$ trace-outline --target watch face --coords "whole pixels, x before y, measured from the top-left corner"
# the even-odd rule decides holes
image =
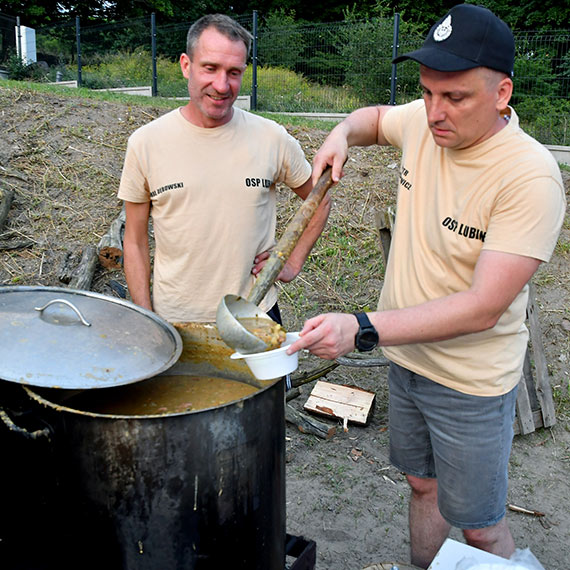
[[[374,330],[363,330],[358,336],[358,348],[361,350],[371,350],[377,346],[378,340],[378,333]]]

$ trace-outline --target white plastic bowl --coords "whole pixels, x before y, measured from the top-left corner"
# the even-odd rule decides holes
[[[286,333],[286,339],[283,343],[280,348],[263,352],[250,354],[232,353],[231,359],[244,359],[251,371],[257,379],[264,380],[278,378],[292,372],[298,368],[298,352],[291,355],[286,354],[287,347],[300,338],[298,332]]]

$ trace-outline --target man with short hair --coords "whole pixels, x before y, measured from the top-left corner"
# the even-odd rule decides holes
[[[223,14],[203,16],[188,31],[187,52],[181,55],[180,64],[183,75],[188,81],[189,101],[185,106],[170,112],[135,131],[129,140],[118,196],[126,202],[126,224],[124,242],[124,264],[127,283],[133,301],[173,322],[214,322],[218,304],[224,295],[230,293],[246,296],[275,243],[276,209],[276,183],[283,182],[304,200],[312,188],[311,169],[298,142],[276,123],[232,106],[239,93],[250,47],[251,35],[234,20]],[[326,196],[278,277],[286,283],[297,275],[326,222],[331,202]],[[280,323],[276,290],[273,286],[259,306]],[[152,294],[148,230],[148,215],[152,215],[156,245]]]
[[[410,58],[420,63],[420,81],[424,98],[405,105],[370,107],[358,110],[333,129],[314,159],[313,178],[331,164],[333,180],[339,180],[350,145],[391,144],[402,149],[396,220],[386,274],[377,312],[320,315],[306,321],[300,338],[287,352],[306,349],[321,357],[333,359],[356,348],[364,352],[380,345],[391,363],[389,374],[390,459],[405,474],[411,487],[410,530],[412,564],[427,568],[453,526],[461,528],[468,544],[507,558],[514,552],[514,543],[505,518],[509,458],[512,441],[517,386],[520,379],[529,334],[524,324],[528,295],[528,282],[541,263],[549,260],[564,218],[565,198],[560,172],[550,152],[520,129],[515,111],[508,104],[513,90],[514,40],[509,27],[486,8],[465,4],[456,6],[431,28],[422,48],[394,59],[395,63]]]

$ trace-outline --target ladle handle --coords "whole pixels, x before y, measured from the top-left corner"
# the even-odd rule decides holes
[[[285,230],[255,282],[247,298],[249,302],[258,305],[274,282],[291,254],[299,239],[329,189],[333,185],[332,176],[332,168],[328,167],[323,173],[297,212],[289,225]]]

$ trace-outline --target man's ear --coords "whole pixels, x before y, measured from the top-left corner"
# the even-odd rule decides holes
[[[497,101],[496,106],[499,111],[506,109],[511,98],[513,90],[513,84],[512,80],[508,77],[504,77],[497,85]]]
[[[183,76],[185,79],[189,79],[190,75],[190,66],[191,62],[189,57],[186,53],[182,53],[180,57],[180,65]]]

